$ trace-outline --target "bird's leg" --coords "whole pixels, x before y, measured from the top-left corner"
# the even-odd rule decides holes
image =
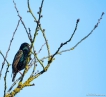
[[[22,74],[18,69],[18,71],[22,76]]]

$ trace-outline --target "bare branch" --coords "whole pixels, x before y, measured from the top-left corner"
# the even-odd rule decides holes
[[[17,83],[21,78],[21,75],[12,85],[9,89],[8,92],[12,91],[11,90]]]
[[[36,38],[37,33],[38,35],[39,27],[41,26],[40,22],[42,9],[43,5],[43,1],[45,0],[42,0],[41,4],[41,8],[40,6],[39,9],[38,16],[39,14],[38,20],[36,20],[37,25],[35,29],[34,37],[32,42],[31,49],[32,49],[34,43]]]
[[[50,48],[45,34],[45,29],[42,29],[40,22],[39,25],[40,23],[39,28],[41,31],[45,40],[47,49],[48,51],[48,56],[50,56]],[[30,7],[29,0],[28,1],[28,3],[27,1],[29,11],[28,11],[32,16],[34,18],[34,22],[35,20],[37,24],[38,22],[32,11]],[[42,0],[41,6],[40,9],[42,9],[44,0]],[[40,18],[43,16],[39,14],[42,12],[38,12],[39,16],[39,18]],[[36,31],[35,29],[35,35],[34,36],[36,37],[38,30]],[[38,18],[38,20],[39,20],[39,19]],[[36,29],[37,29],[37,28],[36,27]],[[49,59],[48,58],[48,60],[49,60]]]
[[[37,54],[38,55],[42,49],[43,47],[46,43],[44,43],[41,47]]]
[[[29,2],[29,0],[27,0],[28,8],[29,10],[26,12],[30,12],[35,21],[37,21],[36,17],[34,15],[31,10]]]
[[[101,16],[99,17],[101,18],[99,18],[97,23],[88,35],[87,35],[79,41],[76,45],[71,48],[72,49],[76,48],[82,41],[89,37],[98,26],[100,22],[101,21],[104,14],[104,12],[102,12]]]
[[[31,51],[33,47],[37,33],[40,25],[41,13],[43,5],[43,1],[45,0],[42,0],[41,5],[40,9],[39,7],[39,13],[38,11],[39,16],[38,21],[36,21],[37,24],[34,35],[33,40],[31,43],[30,51],[29,56],[31,53]],[[21,83],[26,72],[28,71],[27,66],[26,67],[24,71],[21,79],[20,82]],[[27,63],[28,63],[28,62],[27,61]],[[42,66],[43,66],[43,65],[42,64]]]
[[[13,40],[16,32],[18,28],[20,21],[19,19],[18,22],[18,23],[14,32],[13,33],[12,40],[11,38],[10,43],[8,49],[6,53],[6,55],[2,64],[2,66],[0,72],[0,78],[1,76],[2,70],[4,66],[7,56],[11,46]]]
[[[19,13],[18,9],[17,9],[15,1],[13,0],[14,6],[18,15],[18,17],[19,17],[24,28],[27,34],[30,41],[31,42],[32,42],[32,38],[30,37],[31,35],[31,33],[27,31],[27,29],[24,22],[23,22],[22,18]]]
[[[49,59],[48,64],[46,70],[50,65],[50,64],[52,61],[55,55],[58,54],[59,50],[65,45],[72,40],[73,37],[77,29],[78,23],[79,23],[79,19],[77,19],[76,24],[74,31],[71,36],[70,39],[65,42],[60,44],[59,48],[57,50]]]
[[[6,82],[7,74],[9,71],[8,71],[10,64],[8,64],[5,74],[4,81],[4,97],[5,97],[6,94],[7,84]]]

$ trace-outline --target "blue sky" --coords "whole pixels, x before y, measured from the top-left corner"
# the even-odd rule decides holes
[[[106,37],[106,15],[104,15],[102,20],[97,28],[90,37],[89,37],[79,45],[72,51],[64,53],[61,55],[57,55],[55,60],[51,65],[48,71],[32,82],[35,83],[35,87],[27,87],[23,89],[20,93],[15,96],[18,97],[22,96],[29,97],[29,96],[34,97],[85,97],[88,95],[106,95],[106,59],[105,61],[106,55],[106,43],[105,45]],[[60,44],[70,38],[71,35],[75,27],[76,21],[80,17],[80,21],[78,25],[78,28],[71,42],[64,46],[61,50],[69,49],[70,48],[76,44],[79,40],[89,33],[97,22],[100,17],[101,13],[104,12],[106,13],[106,5],[105,7],[106,1],[104,0],[65,0],[67,1],[59,0],[55,0],[51,1],[49,0],[45,0],[44,3],[43,10],[42,15],[43,13],[43,17],[41,20],[42,28],[46,29],[46,35],[50,46],[50,50],[52,54],[56,51]],[[12,1],[1,0],[0,7],[0,37],[1,35],[0,42],[0,50],[5,54],[7,50],[9,43],[15,28],[19,19],[16,12]],[[11,49],[8,55],[8,61],[9,61],[11,65],[15,54],[19,48],[21,43],[26,42],[30,43],[29,42],[27,35],[24,28],[22,24],[21,23],[15,35],[14,40],[12,44]],[[33,36],[36,25],[34,21],[34,20],[29,13],[27,13],[28,8],[27,7],[27,1],[25,0],[21,1],[17,0],[15,0],[18,9],[27,28],[30,28]],[[41,0],[38,1],[30,0],[30,5],[35,16],[38,17],[37,14],[36,14],[39,8],[41,1]],[[43,38],[41,32],[39,32],[35,45],[36,51],[39,51],[40,47],[45,43]],[[4,85],[3,78],[6,67],[6,63],[5,65],[0,82],[0,95],[3,95],[4,89],[3,91]],[[7,81],[8,85],[7,88],[11,87],[12,82],[11,73],[11,67],[10,67],[8,76]],[[46,46],[45,46],[39,55],[40,58],[47,56]],[[0,64],[2,64],[3,60],[2,56],[0,54]],[[25,79],[30,75],[31,71],[29,71],[25,78]],[[36,70],[41,70],[41,68],[39,65]],[[18,73],[17,78],[21,75],[19,74]],[[104,96],[100,96],[98,97],[102,97]]]

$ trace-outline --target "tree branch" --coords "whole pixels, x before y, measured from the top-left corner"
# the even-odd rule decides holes
[[[2,70],[3,68],[8,54],[13,40],[16,32],[18,28],[20,21],[19,19],[15,30],[13,33],[12,40],[11,38],[10,43],[8,49],[6,53],[6,56],[2,58],[4,58],[3,64],[2,62],[2,66],[0,72],[0,76],[1,78]],[[2,55],[3,57],[3,54]],[[7,68],[8,68],[8,67],[7,66]]]
[[[32,39],[30,31],[28,32],[27,28],[26,28],[25,24],[22,19],[22,18],[19,13],[18,9],[17,9],[15,1],[13,0],[14,6],[18,15],[18,17],[19,17],[24,28],[27,34],[30,41],[31,43],[32,41]]]

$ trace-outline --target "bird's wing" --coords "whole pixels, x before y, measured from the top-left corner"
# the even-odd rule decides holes
[[[23,53],[22,49],[21,51],[20,49],[16,54],[14,58],[13,64],[12,65],[13,73],[16,72],[18,72],[17,67],[17,65]]]

